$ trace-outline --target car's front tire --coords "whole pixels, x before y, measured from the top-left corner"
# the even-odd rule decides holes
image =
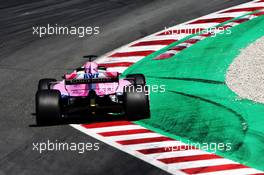
[[[124,105],[126,117],[129,119],[127,120],[138,120],[143,119],[150,118],[150,111],[149,98],[147,86],[141,85],[133,86],[135,85],[129,85],[124,88]]]
[[[38,86],[38,90],[46,90],[50,89],[50,85],[52,82],[56,82],[57,80],[56,79],[46,78],[44,79],[39,80]]]
[[[58,122],[61,118],[61,96],[60,91],[56,90],[41,90],[37,92],[36,97],[36,121],[37,125],[46,125]]]

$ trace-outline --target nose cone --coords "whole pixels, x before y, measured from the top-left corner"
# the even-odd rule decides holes
[[[98,64],[93,62],[87,62],[86,64],[85,62],[84,69],[85,67],[85,72],[88,73],[97,73],[98,71]]]

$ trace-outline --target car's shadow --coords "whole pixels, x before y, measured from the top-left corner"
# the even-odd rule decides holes
[[[123,115],[116,115],[102,114],[98,115],[100,114],[96,115],[87,116],[77,115],[71,115],[66,116],[60,120],[56,122],[40,125],[34,124],[30,124],[29,127],[41,127],[52,126],[61,125],[78,124],[87,124],[99,122],[116,121],[126,120],[126,117]],[[33,113],[31,115],[35,116],[37,114]]]

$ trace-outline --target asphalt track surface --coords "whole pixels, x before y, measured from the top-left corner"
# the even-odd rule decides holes
[[[235,5],[246,2],[248,0],[199,0],[150,0],[103,0],[99,1],[93,0],[84,1],[80,0],[70,1],[59,0],[55,1],[51,0],[42,1],[32,0],[14,1],[16,0],[6,1],[1,0],[0,7],[0,112],[0,175],[21,174],[29,175],[38,174],[92,174],[158,174],[168,174],[153,166],[94,139],[66,125],[43,127],[34,127],[34,97],[38,80],[44,77],[53,77],[58,78],[70,69],[80,66],[84,61],[81,56],[87,54],[94,54],[101,55],[118,47],[167,27],[175,25],[200,16]],[[48,25],[48,23],[69,26],[100,26],[100,34],[81,38],[74,36],[52,36],[40,38],[33,34],[32,26]],[[100,142],[100,151],[86,151],[83,155],[76,152],[64,151],[39,153],[33,150],[32,142],[47,142],[47,140],[71,143],[89,142],[93,143]]]

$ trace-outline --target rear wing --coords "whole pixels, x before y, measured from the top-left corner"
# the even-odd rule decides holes
[[[82,79],[66,79],[65,81],[65,85],[69,85],[84,84],[100,83],[106,83],[119,82],[119,78],[117,77],[107,77],[105,78],[98,78]]]

